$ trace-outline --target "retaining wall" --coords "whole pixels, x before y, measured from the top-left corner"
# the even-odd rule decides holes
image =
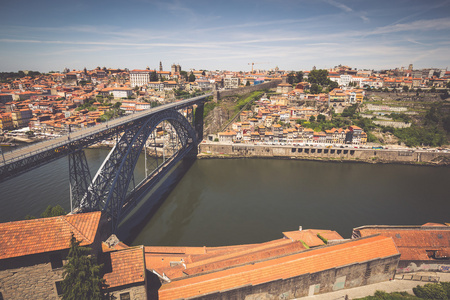
[[[297,146],[273,146],[234,144],[202,143],[199,147],[200,158],[211,156],[215,157],[219,156],[238,157],[282,158],[297,159],[325,160],[336,161],[355,161],[391,163],[431,164],[434,165],[450,165],[450,153],[437,152],[417,151],[412,150],[404,151],[383,149],[383,150],[352,148],[336,148]]]

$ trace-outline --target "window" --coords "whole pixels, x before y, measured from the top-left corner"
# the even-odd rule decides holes
[[[128,300],[132,299],[130,298],[130,294],[131,293],[128,292],[120,294],[120,300]]]
[[[59,281],[55,282],[56,289],[58,296],[61,296],[63,293],[62,285],[62,281]]]
[[[63,264],[62,258],[60,253],[54,253],[56,254],[52,254],[49,256],[52,269],[55,269],[62,268]]]
[[[389,271],[390,266],[389,264],[385,265],[384,272],[384,273],[388,273]]]

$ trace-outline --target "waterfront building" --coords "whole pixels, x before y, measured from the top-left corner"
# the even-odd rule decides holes
[[[2,130],[6,130],[13,129],[13,127],[14,127],[12,118],[11,113],[4,113],[0,114],[0,129]]]
[[[236,132],[232,131],[228,131],[226,132],[222,132],[218,133],[219,141],[220,142],[228,143],[232,143],[236,138]]]

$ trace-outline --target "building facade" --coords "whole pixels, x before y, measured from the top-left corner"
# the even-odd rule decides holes
[[[150,75],[151,71],[149,70],[134,70],[130,71],[130,83],[132,88],[136,87],[136,86],[140,87],[146,85],[150,80]]]

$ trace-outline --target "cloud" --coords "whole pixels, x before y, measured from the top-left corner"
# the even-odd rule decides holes
[[[326,0],[324,1],[331,5],[336,7],[346,12],[353,12],[353,9],[343,4],[333,0]]]
[[[409,23],[397,24],[385,26],[383,27],[379,27],[371,31],[368,35],[393,33],[407,31],[426,31],[445,30],[450,29],[450,18],[439,18],[441,19],[421,20],[416,21]]]
[[[366,23],[367,23],[370,21],[365,12],[357,12],[355,11],[350,7],[346,5],[341,3],[334,0],[323,0],[327,3],[333,6],[338,8],[347,13],[357,14],[355,15],[360,18]]]

